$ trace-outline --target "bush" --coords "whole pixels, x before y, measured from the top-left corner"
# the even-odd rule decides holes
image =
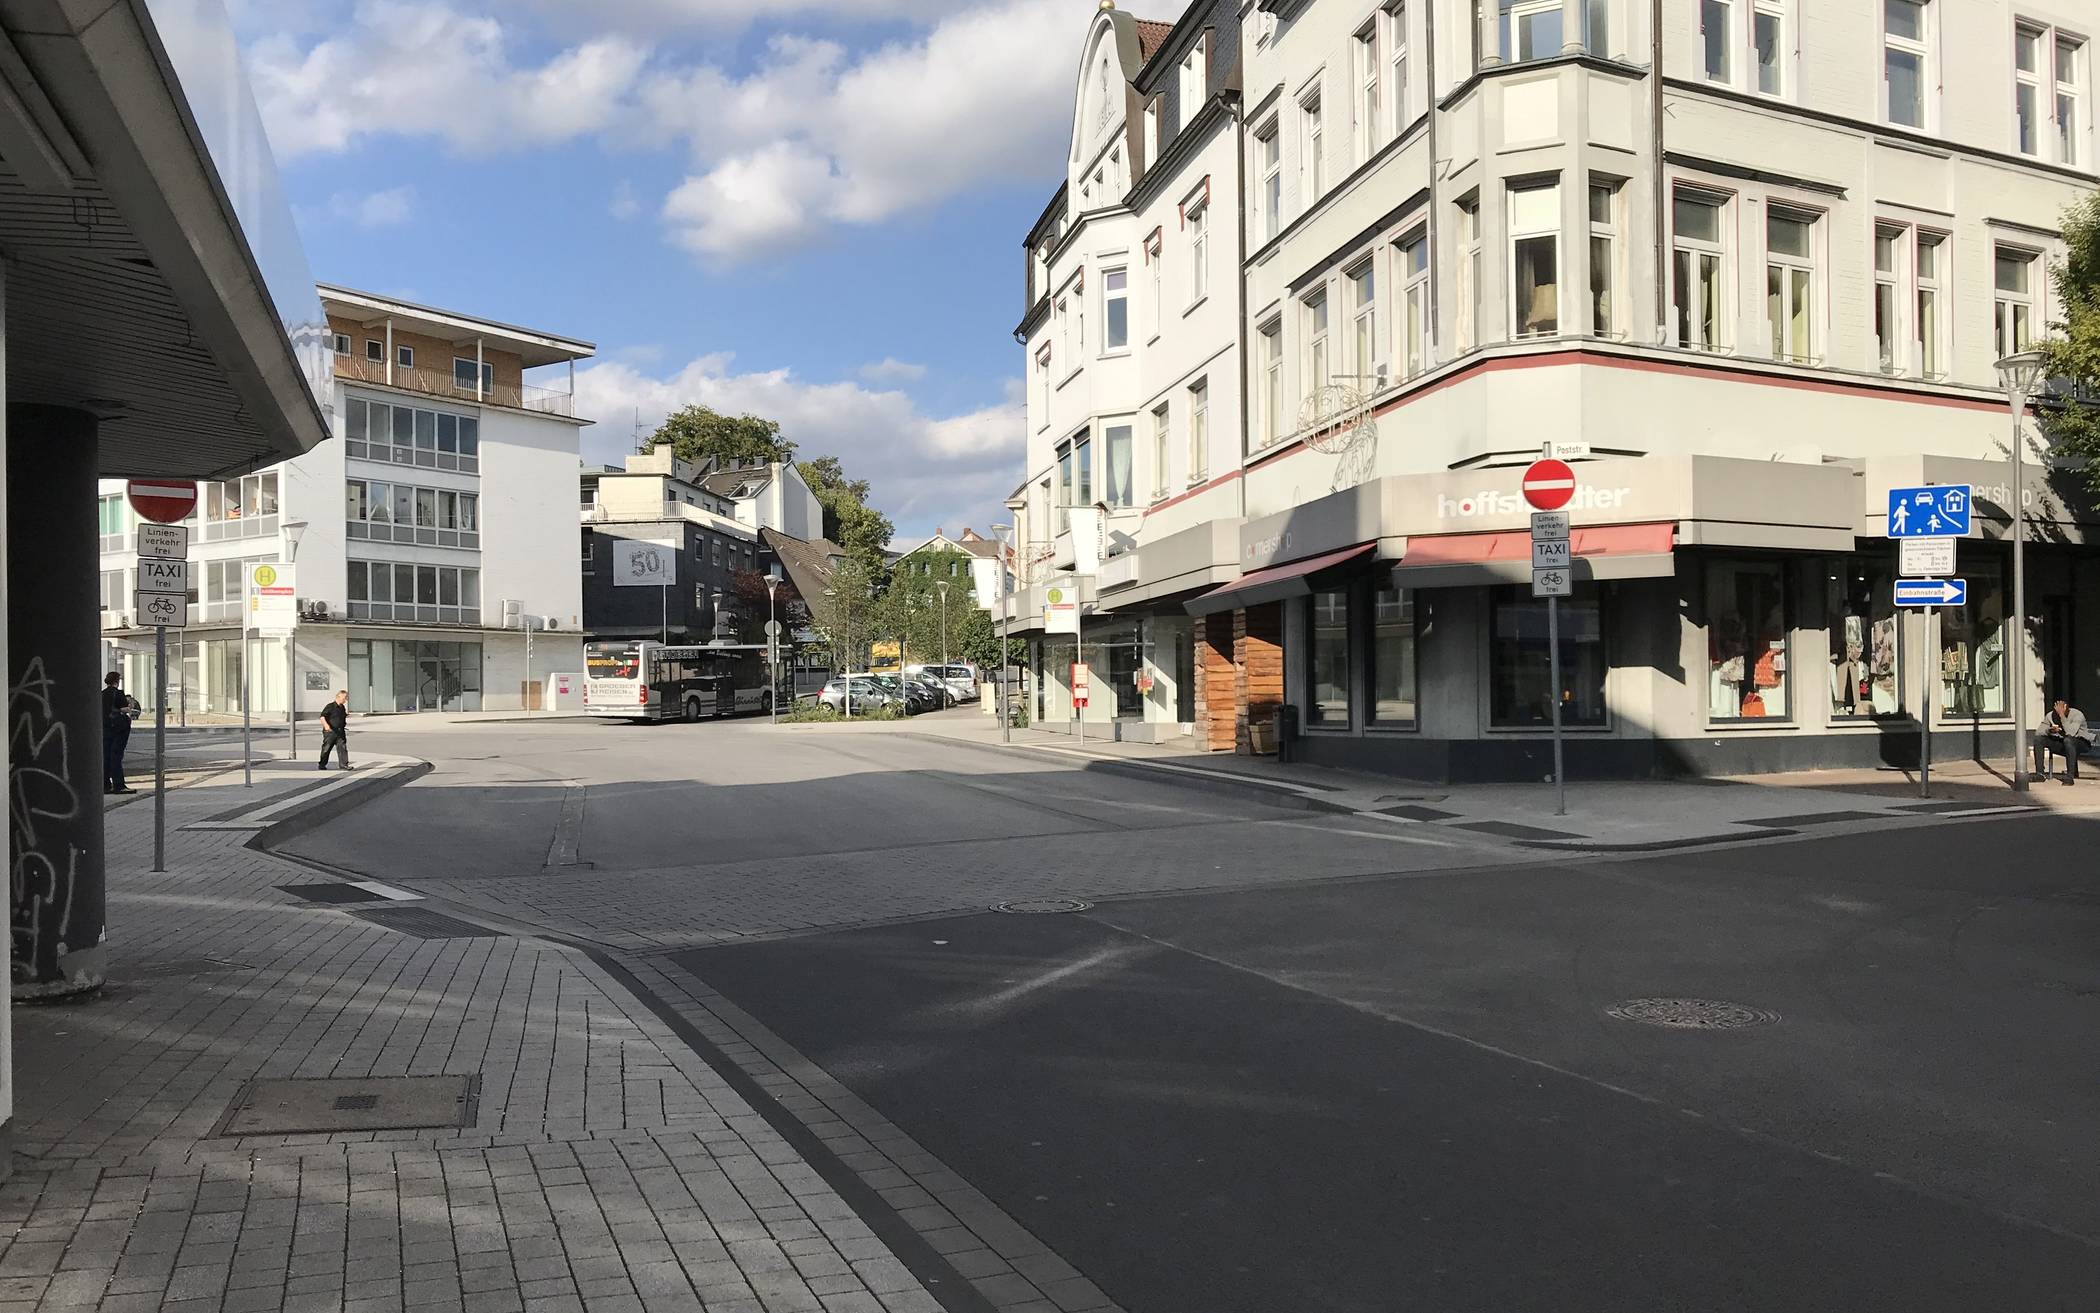
[[[837,711],[817,701],[812,700],[798,703],[781,717],[785,723],[825,723],[842,722],[847,719]],[[904,715],[890,705],[867,710],[856,704],[851,720],[892,721],[905,719]]]

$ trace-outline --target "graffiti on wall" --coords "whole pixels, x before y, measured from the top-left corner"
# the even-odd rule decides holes
[[[8,810],[13,961],[15,980],[52,980],[62,976],[60,938],[70,919],[83,854],[69,823],[81,815],[81,803],[69,778],[69,744],[66,726],[59,720],[54,705],[55,684],[46,671],[42,657],[32,658],[18,683],[9,689],[8,704],[11,767]]]

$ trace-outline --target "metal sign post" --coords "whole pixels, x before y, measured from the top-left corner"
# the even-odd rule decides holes
[[[135,535],[139,561],[138,579],[141,586],[134,599],[138,622],[153,626],[155,633],[154,695],[155,709],[154,873],[165,871],[166,756],[165,751],[167,672],[166,628],[187,622],[187,566],[188,530],[180,525],[141,522]]]
[[[156,699],[155,742],[154,841],[152,872],[165,872],[165,832],[166,768],[165,745],[166,716],[165,697],[167,689],[166,662],[166,628],[156,626],[155,631],[155,695]]]
[[[1966,579],[1938,577],[1951,574],[1956,565],[1954,540],[1970,534],[1973,508],[1973,487],[1964,483],[1889,489],[1885,535],[1899,541],[1901,572],[1925,577],[1896,579],[1892,597],[1898,607],[1924,609],[1928,653],[1940,652],[1940,609],[1966,605]],[[1937,663],[1927,662],[1919,715],[1921,735],[1920,798],[1930,798],[1932,703],[1937,694],[1931,668]],[[2016,744],[2015,789],[2025,785],[2020,775],[2025,744]]]
[[[1536,511],[1531,515],[1533,597],[1547,599],[1549,651],[1549,694],[1552,735],[1553,776],[1556,790],[1556,815],[1567,815],[1562,702],[1562,675],[1559,645],[1558,601],[1572,594],[1572,555],[1568,512],[1556,509]],[[1542,461],[1526,472],[1525,497],[1535,505],[1547,503],[1560,507],[1573,497],[1573,473],[1563,482],[1550,467],[1559,463]],[[1535,490],[1535,481],[1549,486]]]

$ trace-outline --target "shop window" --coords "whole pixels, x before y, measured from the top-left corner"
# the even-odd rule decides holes
[[[1416,627],[1413,593],[1394,586],[1388,577],[1371,590],[1370,667],[1371,710],[1374,723],[1384,727],[1413,727],[1418,720],[1417,703]]]
[[[1309,724],[1346,728],[1351,722],[1349,643],[1349,592],[1344,589],[1314,592],[1309,604],[1308,663],[1309,698],[1306,718]]]
[[[1900,618],[1891,598],[1895,573],[1892,562],[1859,557],[1833,558],[1827,572],[1827,614],[1829,621],[1831,715],[1838,718],[1896,715],[1901,710]]]
[[[1962,562],[1969,585],[1967,605],[1939,611],[1940,647],[1940,716],[1952,718],[2007,715],[2007,665],[2004,586],[2000,565],[1994,561]]]
[[[1577,583],[1574,595],[1559,606],[1560,687],[1556,692],[1551,681],[1547,602],[1530,597],[1529,585],[1499,587],[1491,591],[1492,621],[1489,654],[1491,724],[1508,728],[1540,728],[1550,725],[1552,702],[1558,696],[1564,726],[1603,727],[1607,721],[1604,693],[1608,654],[1604,636],[1601,595],[1595,582]]]
[[[1776,561],[1723,560],[1710,561],[1705,568],[1705,597],[1709,652],[1709,715],[1717,721],[1788,717],[1789,643],[1784,564]]]

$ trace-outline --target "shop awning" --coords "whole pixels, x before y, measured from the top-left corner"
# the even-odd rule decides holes
[[[1202,594],[1184,604],[1191,615],[1204,615],[1311,594],[1310,575],[1363,558],[1375,550],[1377,543],[1364,544],[1252,572],[1231,583]]]
[[[1409,536],[1403,560],[1395,567],[1395,579],[1401,586],[1414,588],[1474,586],[1529,581],[1531,569],[1531,540],[1528,530],[1489,533]],[[1675,525],[1669,522],[1573,528],[1570,535],[1576,578],[1598,580],[1668,577],[1674,572],[1673,551]]]

